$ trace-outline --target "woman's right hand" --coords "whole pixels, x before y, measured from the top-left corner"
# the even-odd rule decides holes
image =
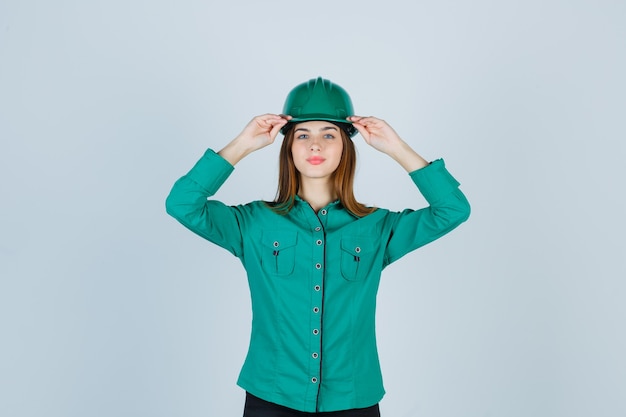
[[[273,143],[281,128],[287,124],[291,116],[278,115],[274,114],[264,114],[253,118],[236,138],[218,153],[231,164],[234,165],[247,155],[255,151]]]

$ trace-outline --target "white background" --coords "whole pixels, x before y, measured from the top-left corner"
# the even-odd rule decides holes
[[[241,416],[244,392],[234,384],[247,349],[250,315],[249,296],[244,272],[236,258],[193,235],[164,213],[164,200],[173,182],[190,168],[207,147],[221,148],[256,114],[279,111],[291,87],[321,75],[348,89],[358,114],[383,117],[426,159],[444,158],[472,204],[472,218],[448,236],[400,260],[385,271],[380,289],[377,328],[387,395],[380,405],[385,417],[589,417],[626,415],[626,298],[624,170],[626,130],[626,4],[621,1],[354,1],[69,1],[0,0],[0,415],[8,417],[159,416]],[[360,160],[356,193],[360,201],[397,210],[424,205],[404,170],[356,137]],[[245,158],[216,197],[230,204],[274,198],[278,145]]]

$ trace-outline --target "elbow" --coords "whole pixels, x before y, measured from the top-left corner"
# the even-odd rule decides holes
[[[456,211],[456,226],[468,220],[470,216],[471,212],[471,207],[466,197],[461,193],[459,197],[459,205]]]
[[[459,224],[464,222],[468,220],[470,216],[471,212],[471,207],[469,203],[465,197],[463,198],[464,204],[460,211],[459,212]]]
[[[165,202],[165,207],[166,213],[176,219],[180,219],[182,215],[180,211],[181,206],[176,200],[176,199],[171,192],[166,199]]]
[[[445,211],[445,215],[442,214],[442,220],[445,219],[445,224],[444,228],[449,231],[454,229],[469,219],[471,212],[471,207],[465,196],[462,193],[458,193],[454,204],[447,207]]]

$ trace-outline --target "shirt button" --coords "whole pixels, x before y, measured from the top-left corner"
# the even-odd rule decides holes
[[[356,253],[360,253],[361,249],[360,247],[356,247],[355,250]]]
[[[317,329],[313,329],[313,332],[311,332],[315,335],[318,335],[319,334],[319,330]]]
[[[316,291],[320,291],[321,288],[320,285],[315,285],[314,290]]]
[[[317,246],[322,245],[323,242],[321,242],[323,241],[318,239],[316,242],[317,245],[319,245]]]
[[[318,357],[318,353],[314,352],[313,354],[312,352],[312,357],[315,359],[319,358]]]
[[[316,377],[312,377],[311,380],[312,383],[315,384],[317,383],[318,379]]]
[[[321,230],[321,226],[320,228],[319,226],[315,228],[315,231],[320,231]]]
[[[325,215],[327,214],[327,210],[326,209],[322,209],[320,212],[321,215]]]
[[[278,247],[279,246],[279,242],[278,241],[274,241],[273,244],[274,247]]]
[[[322,265],[319,263],[318,262],[315,266],[315,268],[319,270],[320,268],[321,270]]]
[[[313,310],[314,313],[318,313],[319,312],[319,308],[318,307],[314,307]]]

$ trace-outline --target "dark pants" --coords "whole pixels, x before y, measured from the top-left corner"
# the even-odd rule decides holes
[[[315,416],[326,417],[380,417],[379,407],[378,404],[365,408],[328,412],[311,413],[303,412],[265,401],[249,393],[246,393],[246,398],[243,417],[311,417]]]

